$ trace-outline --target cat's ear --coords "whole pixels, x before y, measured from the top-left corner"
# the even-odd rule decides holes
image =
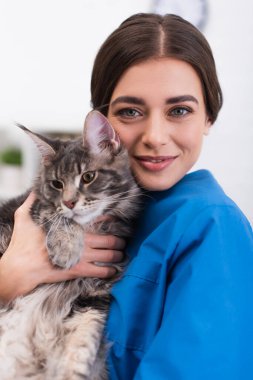
[[[84,141],[84,145],[87,142],[93,154],[98,154],[108,146],[116,155],[119,151],[121,146],[120,140],[118,136],[106,117],[100,112],[95,110],[88,113],[88,114],[85,120],[83,137]]]
[[[35,143],[42,157],[42,158],[44,165],[46,165],[50,164],[53,157],[55,156],[56,152],[53,147],[54,146],[50,145],[50,140],[45,137],[35,133],[31,131],[23,125],[16,123],[17,126],[27,133],[30,137]]]

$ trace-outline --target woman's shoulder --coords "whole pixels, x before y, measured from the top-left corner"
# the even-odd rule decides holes
[[[223,219],[230,218],[232,214],[234,219],[242,220],[247,224],[246,218],[238,207],[225,193],[212,174],[206,170],[200,170],[188,174],[172,188],[162,192],[153,192],[148,194],[149,197],[145,208],[138,223],[140,228],[145,236],[156,230],[169,231],[165,234],[171,237],[171,235],[175,230],[179,239],[184,230],[200,217],[202,223],[208,224],[210,219],[217,218],[218,213]]]
[[[199,170],[190,173],[186,175],[173,187],[168,191],[168,200],[180,200],[182,204],[198,204],[202,207],[216,205],[216,206],[220,205],[235,206],[235,204],[226,194],[220,185],[210,171],[206,170]]]
[[[192,172],[183,177],[178,183],[168,190],[161,192],[153,192],[148,194],[150,198],[147,203],[146,211],[152,215],[156,215],[156,219],[161,223],[162,221],[171,217],[175,218],[175,216],[179,217],[182,215],[192,218],[204,209],[208,208],[210,212],[218,207],[231,207],[236,209],[240,214],[240,211],[236,204],[226,195],[222,188],[212,174],[206,170],[197,170],[199,171]]]
[[[183,207],[182,208],[188,209],[193,218],[197,217],[199,214],[203,214],[208,218],[212,217],[217,214],[229,217],[232,215],[236,219],[246,219],[246,217],[238,206],[225,192],[213,175],[207,170],[198,170],[187,175],[179,182],[174,190],[173,198],[181,200]],[[183,198],[185,202],[182,202]]]
[[[147,250],[149,260],[158,261],[162,266],[167,260],[171,265],[187,252],[194,250],[194,258],[197,252],[208,252],[212,254],[220,249],[227,253],[234,247],[245,252],[253,252],[253,236],[252,229],[247,219],[237,206],[224,192],[210,172],[204,171],[199,171],[190,174],[183,178],[177,185],[165,192],[153,193],[154,198],[150,199],[140,218],[129,248],[130,257],[136,256],[138,251],[138,260],[144,264],[147,259]]]

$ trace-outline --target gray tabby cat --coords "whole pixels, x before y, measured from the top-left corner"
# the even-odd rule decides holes
[[[45,230],[49,257],[52,263],[60,268],[69,268],[78,262],[84,249],[84,231],[92,231],[100,233],[108,233],[124,237],[130,236],[130,221],[134,218],[139,207],[139,190],[130,172],[127,153],[106,118],[97,111],[92,111],[87,116],[84,129],[83,138],[68,141],[52,140],[34,133],[21,126],[35,142],[42,156],[42,162],[38,178],[35,182],[34,188],[37,198],[31,209],[32,219]],[[103,330],[109,303],[109,292],[114,280],[105,280],[94,278],[82,278],[60,283],[39,286],[27,296],[19,297],[8,305],[0,307],[0,380],[77,380],[81,379],[98,380],[107,379],[105,360],[106,354],[106,345],[103,339]],[[0,208],[0,254],[4,253],[9,243],[13,227],[13,216],[16,209],[26,198],[26,194],[4,204]],[[111,216],[110,220],[98,223],[93,223],[103,214]]]

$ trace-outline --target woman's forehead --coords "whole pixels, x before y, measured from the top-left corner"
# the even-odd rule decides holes
[[[151,99],[162,98],[165,100],[174,97],[191,96],[197,99],[203,98],[201,82],[196,72],[191,65],[181,60],[170,58],[160,58],[158,59],[152,59],[138,63],[132,66],[125,71],[118,82],[113,92],[111,100],[111,104],[116,101],[117,98],[129,97],[133,97],[133,104],[135,97],[140,104],[141,101],[145,103],[145,99]]]

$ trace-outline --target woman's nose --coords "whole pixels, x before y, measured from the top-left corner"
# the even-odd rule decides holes
[[[152,148],[156,148],[160,146],[165,145],[168,143],[169,137],[168,126],[166,125],[166,121],[161,117],[154,117],[150,116],[147,121],[142,137],[142,142],[147,146]]]

